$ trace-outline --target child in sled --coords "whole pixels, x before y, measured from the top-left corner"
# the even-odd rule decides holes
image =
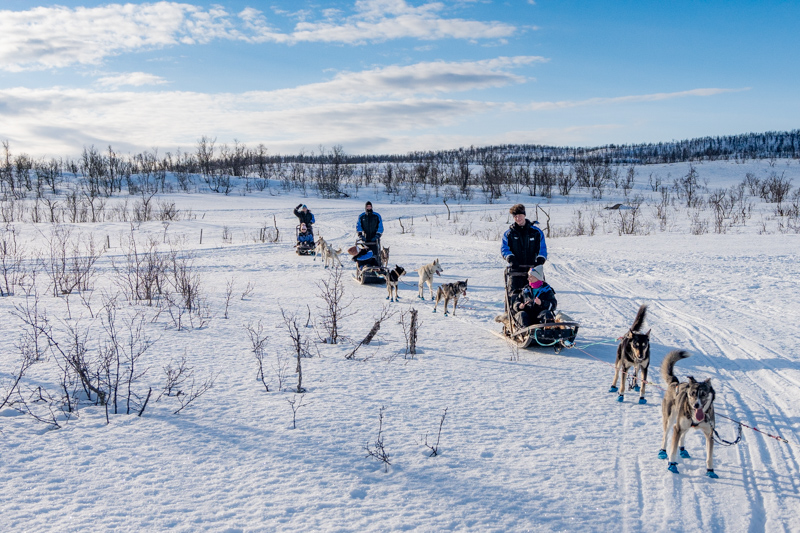
[[[314,237],[312,232],[310,231],[305,223],[301,223],[299,232],[297,238],[297,244],[302,247],[309,248],[314,246]]]
[[[540,265],[529,269],[528,274],[528,286],[521,291],[517,300],[513,305],[514,317],[520,327],[524,327],[553,321],[558,302],[555,297],[555,291],[544,281],[543,266]]]

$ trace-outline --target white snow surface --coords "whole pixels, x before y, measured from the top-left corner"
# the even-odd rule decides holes
[[[355,199],[325,200],[274,189],[253,195],[167,194],[179,209],[192,209],[197,219],[170,223],[167,238],[186,237],[184,248],[193,250],[213,319],[204,328],[176,331],[163,316],[146,325],[156,344],[144,357],[148,371],[137,388],[140,395],[163,386],[163,366],[185,354],[198,376],[217,376],[213,389],[175,416],[171,397],[150,403],[142,416],[112,413],[108,425],[103,407],[85,404],[59,429],[50,429],[8,406],[0,412],[0,531],[400,531],[800,531],[800,346],[799,235],[778,232],[769,206],[759,203],[750,221],[723,234],[692,235],[680,228],[686,212],[675,209],[675,227],[665,232],[654,226],[648,235],[620,236],[615,233],[548,239],[547,280],[556,290],[560,308],[581,324],[577,347],[557,354],[550,349],[515,350],[499,336],[494,317],[504,310],[499,239],[508,223],[508,206],[522,200],[531,219],[536,202],[549,211],[552,225],[566,228],[586,194],[548,200],[514,195],[491,204],[450,200],[451,220],[439,198],[427,204],[394,202],[374,188],[363,188]],[[369,198],[383,218],[392,263],[407,268],[398,303],[389,303],[383,286],[361,286],[350,278],[354,267],[345,254],[345,301],[353,299],[339,345],[322,344],[320,282],[330,276],[317,259],[295,255],[293,206],[306,202],[317,217],[315,232],[342,249],[354,242],[356,218]],[[748,424],[738,445],[714,448],[715,480],[705,476],[705,440],[695,431],[685,441],[692,458],[680,460],[677,476],[657,456],[662,439],[660,362],[673,349],[687,349],[692,355],[675,366],[678,377],[712,378],[718,414]],[[269,335],[268,362],[291,353],[279,308],[318,325],[300,330],[311,342],[311,357],[302,359],[304,394],[294,430],[289,399],[298,398],[293,363],[280,391],[272,365],[265,368],[271,393],[256,380],[256,365],[244,326],[262,320]],[[652,328],[652,360],[646,406],[635,403],[639,394],[629,392],[621,404],[609,393],[618,337],[626,332],[640,304],[650,304],[646,328]],[[454,317],[432,312],[433,302],[417,300],[417,268],[438,257],[445,271],[436,284],[468,278],[468,296]],[[421,312],[417,357],[404,357],[405,339],[397,315],[385,323],[374,342],[346,361],[345,356],[366,333],[383,306]],[[114,291],[112,258],[121,258],[120,237],[130,232],[130,223],[76,224],[112,246],[100,259],[92,306],[98,307],[101,291]],[[26,298],[21,290],[1,300],[0,386],[7,384],[19,358],[20,321],[10,312]],[[737,184],[748,170],[763,175],[772,169],[764,161],[741,165],[719,162],[696,167],[712,188]],[[32,369],[23,387],[27,395],[39,385],[58,393],[59,374],[52,356]],[[253,242],[252,235],[274,215],[284,237],[276,244]],[[382,406],[384,443],[391,463],[387,470],[364,450],[376,441]],[[26,247],[42,245],[49,224],[19,223]],[[686,165],[638,168],[637,190],[646,194],[649,171],[681,175]],[[65,300],[42,291],[41,304],[51,316],[66,317]],[[68,299],[73,321],[94,322],[78,297]],[[137,237],[165,235],[161,222],[145,222],[133,230]],[[717,416],[717,431],[728,441],[736,435],[735,423]],[[236,292],[227,319],[223,318],[226,283],[232,279]],[[424,442],[434,443],[445,408],[438,456],[430,457]],[[599,206],[625,200],[611,189]],[[798,177],[797,162],[778,169]],[[247,282],[255,286],[251,296],[239,298]],[[221,241],[224,226],[232,233],[231,243]]]

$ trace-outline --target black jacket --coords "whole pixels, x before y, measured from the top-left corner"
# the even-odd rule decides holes
[[[315,221],[314,216],[309,209],[304,213],[299,209],[302,207],[302,203],[294,209],[294,215],[298,217],[300,224],[305,223],[309,228]]]
[[[533,223],[526,219],[524,226],[519,226],[515,223],[511,225],[502,238],[501,253],[506,260],[513,255],[516,264],[522,266],[526,265],[533,266],[544,264],[547,257],[547,251],[544,234],[540,228]],[[525,270],[524,267],[519,270]]]
[[[374,211],[370,212],[365,211],[359,216],[356,227],[357,231],[365,233],[365,241],[370,242],[375,240],[375,235],[383,233],[383,228],[382,219],[380,215]]]

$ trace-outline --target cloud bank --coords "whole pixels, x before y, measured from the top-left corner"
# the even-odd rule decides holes
[[[93,8],[38,7],[25,11],[0,10],[0,69],[13,72],[59,68],[77,64],[98,64],[105,58],[114,55],[179,45],[203,44],[219,39],[237,40],[254,43],[269,42],[287,44],[310,42],[360,44],[405,38],[432,40],[448,38],[470,40],[507,38],[518,30],[513,26],[498,22],[486,22],[444,17],[442,3],[429,3],[416,7],[410,6],[403,0],[360,0],[355,3],[352,14],[346,16],[337,11],[326,11],[319,21],[300,20],[290,31],[282,31],[272,24],[262,12],[249,7],[236,14],[231,14],[221,7],[206,9],[186,3],[166,2],[139,4],[110,4]]]

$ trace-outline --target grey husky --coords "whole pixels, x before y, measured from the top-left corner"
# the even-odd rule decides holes
[[[442,284],[438,287],[435,306],[433,311],[435,314],[440,300],[444,298],[444,315],[448,316],[447,306],[450,299],[454,299],[453,308],[453,315],[455,315],[458,300],[460,296],[466,296],[467,286],[468,280]]]
[[[667,384],[667,390],[662,402],[663,442],[658,456],[662,459],[668,459],[668,471],[678,474],[676,457],[679,451],[682,458],[691,458],[684,448],[684,441],[689,429],[695,428],[703,432],[706,439],[706,476],[713,478],[717,478],[713,468],[713,454],[714,442],[712,437],[715,430],[715,413],[713,403],[716,395],[709,378],[702,382],[696,381],[692,376],[688,376],[688,382],[682,383],[674,375],[673,370],[676,362],[690,356],[686,351],[678,350],[669,353],[661,364],[661,376]],[[668,455],[666,448],[670,426],[673,431],[670,451]]]
[[[423,292],[425,283],[428,283],[429,291],[432,301],[434,298],[433,290],[432,288],[434,275],[440,275],[443,271],[442,267],[440,266],[438,258],[431,263],[423,266],[417,269],[419,276],[419,294],[418,298],[424,299]]]
[[[385,268],[388,268],[389,264],[390,248],[388,247],[381,247],[380,254],[380,258],[381,266]]]
[[[640,332],[646,316],[647,306],[642,304],[639,309],[632,325],[628,332],[624,335],[618,347],[617,352],[614,377],[609,392],[620,392],[617,401],[623,402],[626,383],[626,377],[629,368],[633,368],[633,377],[638,384],[634,386],[634,390],[640,390],[639,404],[646,404],[645,391],[650,359],[650,330],[645,333]],[[618,378],[622,377],[619,390],[617,387]]]

